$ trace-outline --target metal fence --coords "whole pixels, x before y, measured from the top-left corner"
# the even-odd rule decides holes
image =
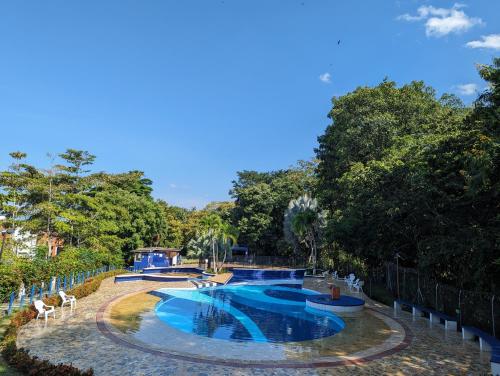
[[[335,262],[335,268],[341,276],[352,273],[365,282],[364,292],[370,297],[377,298],[375,286],[383,290],[388,300],[398,298],[436,310],[457,318],[458,330],[464,325],[477,327],[488,333],[500,338],[500,296],[496,296],[492,293],[486,293],[461,289],[441,283],[427,273],[411,268],[401,267],[394,263],[387,263],[382,267],[374,269],[368,269],[361,264],[357,265],[347,262]],[[302,268],[307,264],[306,259],[269,256],[235,256],[228,262],[249,267],[261,266]]]
[[[1,314],[9,316],[16,309],[20,309],[27,305],[31,305],[36,300],[55,295],[57,295],[60,290],[67,291],[78,285],[82,284],[88,279],[108,271],[115,270],[115,266],[104,266],[104,267],[83,272],[73,272],[67,275],[51,277],[48,281],[37,284],[39,285],[34,284],[27,290],[24,288],[20,288],[19,291],[12,291],[7,297],[7,302],[0,301],[1,305]]]
[[[365,278],[366,293],[370,295],[372,285],[384,286],[394,299],[398,298],[445,313],[457,318],[458,330],[464,325],[477,327],[494,336],[500,338],[500,298],[491,293],[486,293],[461,289],[441,283],[427,274],[415,269],[401,267],[393,263],[387,263],[384,267],[370,271],[364,275],[360,273],[361,279]]]

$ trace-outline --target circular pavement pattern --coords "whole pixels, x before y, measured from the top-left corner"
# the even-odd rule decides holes
[[[205,355],[182,352],[174,348],[158,348],[143,341],[139,341],[130,336],[117,331],[109,321],[109,316],[111,308],[122,300],[137,294],[151,291],[151,289],[145,289],[138,292],[122,294],[103,304],[96,313],[96,321],[99,331],[109,339],[120,346],[145,352],[160,357],[181,360],[190,362],[242,368],[303,368],[334,367],[350,365],[358,365],[392,355],[404,349],[410,345],[413,335],[405,323],[382,312],[372,308],[365,308],[364,311],[382,321],[390,328],[388,338],[379,344],[360,351],[351,351],[350,354],[339,356],[321,356],[308,360],[297,360],[293,359],[271,360],[240,359],[220,356],[224,351],[217,347],[217,355],[213,354]],[[235,347],[235,343],[227,341],[227,346]],[[178,344],[182,339],[182,333],[179,333]]]

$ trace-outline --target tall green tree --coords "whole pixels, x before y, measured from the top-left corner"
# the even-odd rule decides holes
[[[22,215],[23,206],[25,202],[26,180],[26,166],[23,162],[27,155],[21,151],[17,151],[9,154],[13,160],[13,162],[7,171],[3,171],[0,176],[0,183],[3,188],[3,193],[0,193],[2,200],[2,211],[6,214],[11,227],[15,227],[19,215]]]
[[[321,137],[316,151],[319,161],[317,194],[323,206],[329,209],[328,239],[352,255],[361,257],[370,265],[374,266],[393,259],[395,252],[401,252],[407,257],[405,262],[433,274],[439,279],[462,287],[492,289],[496,283],[494,273],[493,255],[498,251],[498,150],[497,119],[498,103],[494,100],[498,85],[492,82],[488,91],[479,98],[472,110],[463,106],[458,99],[448,94],[436,99],[434,90],[420,82],[413,82],[399,88],[392,82],[386,80],[376,87],[365,87],[333,100],[333,107],[329,115],[333,122]],[[496,61],[494,66],[482,67],[480,73],[486,80],[494,80],[499,69]]]
[[[161,245],[166,244],[168,225],[161,207],[152,197],[151,181],[145,178],[142,172],[136,171],[118,174],[108,174],[103,172],[95,174],[89,172],[95,157],[86,151],[69,149],[59,155],[59,160],[50,157],[50,167],[46,169],[34,167],[24,162],[25,154],[17,152],[12,154],[14,162],[10,169],[0,173],[0,184],[2,195],[2,212],[8,214],[13,226],[47,239],[47,255],[51,255],[52,238],[63,242],[64,248],[92,248],[101,252],[129,257],[132,249],[143,246]]]
[[[292,248],[285,240],[283,230],[283,223],[284,213],[290,201],[305,192],[312,192],[316,183],[314,172],[315,162],[299,162],[299,166],[284,170],[269,172],[242,171],[238,173],[238,179],[234,181],[231,193],[235,201],[233,222],[240,232],[239,240],[241,244],[247,244],[254,253],[267,255],[290,255],[294,252]]]

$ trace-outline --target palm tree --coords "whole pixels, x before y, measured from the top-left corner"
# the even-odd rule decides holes
[[[311,251],[310,258],[309,258],[313,265],[313,274],[316,274],[317,253],[316,240],[315,228],[318,217],[317,213],[309,209],[307,209],[298,213],[295,216],[292,221],[292,227],[293,231],[298,238],[306,244]]]
[[[232,247],[237,244],[238,230],[233,226],[227,222],[223,222],[219,232],[219,243],[221,247],[224,251],[224,255],[221,263],[218,269],[222,269],[222,267],[226,260],[227,256],[228,250],[230,251]]]
[[[217,214],[210,214],[204,218],[201,222],[203,230],[203,235],[206,236],[210,244],[212,255],[214,272],[217,274],[225,262],[227,256],[227,252],[232,246],[236,244],[238,234],[236,229],[228,223],[222,221],[222,220]],[[225,252],[221,263],[219,265],[219,254],[222,250]]]
[[[293,245],[296,252],[298,251],[300,243],[304,243],[311,251],[309,259],[313,266],[313,274],[316,274],[317,254],[317,240],[321,229],[324,225],[325,219],[325,213],[320,210],[316,199],[311,198],[308,194],[304,195],[290,202],[288,208],[285,213],[284,226],[285,238]]]
[[[195,238],[191,239],[187,244],[188,253],[187,251],[188,257],[197,258],[200,260],[202,260],[208,257],[210,253],[210,249],[211,245],[209,238],[204,234],[200,234]]]

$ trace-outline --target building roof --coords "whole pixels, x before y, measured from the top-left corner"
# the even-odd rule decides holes
[[[181,251],[180,249],[161,247],[146,247],[144,248],[139,248],[133,251],[135,253],[144,253],[161,252],[159,253],[166,252],[175,252],[180,253]]]

